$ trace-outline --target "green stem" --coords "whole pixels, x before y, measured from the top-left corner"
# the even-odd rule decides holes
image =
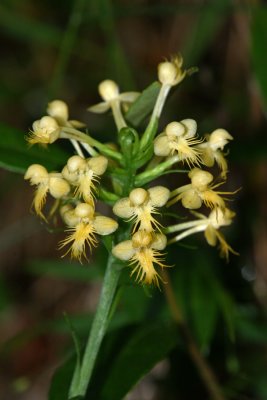
[[[150,170],[143,172],[136,176],[135,182],[135,186],[141,186],[148,182],[149,182],[154,179],[161,175],[163,172],[179,161],[179,157],[177,155],[170,158],[164,162],[157,165],[157,166]]]
[[[71,384],[69,392],[69,399],[81,396],[84,397],[91,378],[93,369],[99,349],[105,334],[109,320],[109,316],[113,300],[117,286],[121,271],[121,267],[118,265],[118,261],[110,254],[108,261],[99,302],[98,307],[93,322],[84,353],[81,365],[76,368]]]
[[[63,127],[61,132],[60,134],[60,138],[70,139],[74,139],[78,141],[83,142],[95,147],[101,151],[101,153],[118,161],[122,161],[122,155],[118,152],[113,150],[101,143],[94,139],[90,136],[74,128],[67,127]]]
[[[152,142],[156,134],[158,126],[158,122],[165,102],[171,87],[172,86],[166,85],[162,85],[159,92],[153,111],[153,112],[148,125],[140,141],[140,149],[145,149],[148,144]]]

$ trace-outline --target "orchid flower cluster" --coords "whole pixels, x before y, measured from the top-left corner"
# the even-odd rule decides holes
[[[33,203],[33,207],[37,215],[46,221],[53,213],[58,212],[66,226],[66,237],[58,247],[66,249],[65,254],[70,253],[72,257],[82,261],[98,242],[98,236],[113,235],[111,254],[131,266],[131,273],[139,283],[159,285],[161,278],[160,270],[167,266],[164,260],[167,246],[195,233],[203,232],[208,244],[212,246],[218,244],[222,255],[228,258],[230,252],[235,253],[225,239],[219,229],[231,224],[235,214],[227,206],[229,192],[218,191],[218,187],[227,180],[228,167],[223,148],[234,138],[225,130],[220,128],[203,137],[198,137],[196,120],[189,118],[168,123],[162,132],[158,132],[159,119],[170,90],[195,70],[184,69],[181,55],[158,64],[158,93],[151,116],[145,129],[140,133],[127,123],[127,111],[139,104],[142,98],[142,94],[135,92],[120,93],[118,85],[113,80],[104,80],[98,87],[102,102],[89,108],[90,112],[101,113],[111,112],[118,131],[116,143],[102,143],[89,134],[83,122],[69,119],[69,112],[67,104],[59,99],[48,103],[47,114],[34,123],[27,139],[30,144],[50,145],[59,139],[67,139],[72,143],[75,154],[70,157],[60,172],[48,172],[43,165],[33,164],[27,170],[24,177],[36,188]],[[162,185],[153,184],[154,180],[171,172],[175,173],[180,166],[187,167],[188,183],[172,190]],[[160,221],[164,221],[164,214],[170,214],[168,208],[179,202],[194,217],[184,222],[164,227]],[[112,207],[113,217],[101,215],[96,210],[96,204],[99,200]],[[47,194],[56,199],[47,219],[43,212]],[[206,168],[217,166],[217,178]],[[202,207],[208,210],[207,214],[194,211]],[[174,178],[173,183],[177,182],[179,178]],[[174,165],[179,166],[172,171]]]

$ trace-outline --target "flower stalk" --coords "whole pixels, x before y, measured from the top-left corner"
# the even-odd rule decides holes
[[[96,313],[94,317],[90,333],[86,345],[81,363],[81,365],[77,365],[73,377],[70,387],[68,399],[72,399],[80,396],[84,397],[90,381],[97,356],[108,326],[109,318],[113,302],[122,268],[117,259],[115,259],[110,253],[108,260],[100,297]]]

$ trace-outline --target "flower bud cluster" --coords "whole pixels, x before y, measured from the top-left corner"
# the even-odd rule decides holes
[[[234,213],[227,208],[227,196],[234,193],[218,191],[218,187],[226,181],[228,167],[223,148],[234,138],[225,130],[220,127],[204,137],[199,136],[196,120],[190,118],[169,122],[160,134],[157,131],[159,119],[169,92],[173,87],[181,83],[195,69],[183,69],[183,58],[179,55],[158,65],[158,78],[160,89],[146,129],[139,134],[133,127],[127,125],[124,113],[126,108],[137,99],[137,110],[141,107],[143,101],[138,99],[139,93],[135,92],[120,93],[117,83],[109,79],[102,81],[98,87],[99,94],[103,101],[89,108],[90,112],[101,113],[111,110],[118,132],[118,143],[111,146],[100,142],[86,132],[79,130],[85,127],[84,123],[69,119],[69,108],[63,100],[54,100],[48,104],[46,115],[34,122],[28,140],[30,144],[39,143],[45,145],[54,143],[57,139],[69,139],[75,148],[76,154],[70,156],[61,172],[48,172],[44,166],[37,164],[31,165],[26,172],[25,177],[36,189],[33,202],[33,206],[37,214],[44,219],[43,209],[48,193],[54,198],[55,202],[50,215],[58,210],[69,234],[60,244],[60,249],[68,245],[67,253],[81,261],[86,255],[86,249],[92,250],[97,244],[97,235],[103,236],[113,234],[118,228],[120,224],[113,219],[97,213],[95,203],[98,197],[113,207],[113,215],[128,222],[129,229],[122,223],[118,234],[113,235],[115,244],[111,250],[114,256],[130,264],[131,272],[139,283],[160,285],[160,269],[165,268],[162,251],[170,244],[179,241],[192,234],[202,231],[209,245],[214,246],[218,243],[222,254],[227,258],[229,253],[234,251],[227,243],[219,230],[232,223]],[[160,212],[164,218],[165,210],[178,202],[195,216],[196,219],[165,227],[156,219]],[[171,192],[167,187],[153,184],[153,180],[169,173],[186,172],[179,169],[179,163],[188,167],[188,183],[177,187]],[[219,168],[219,182],[214,171],[203,170],[201,166]],[[208,208],[208,216],[194,212],[204,206]],[[176,234],[167,241],[167,234]],[[99,191],[96,189],[102,180]],[[142,187],[148,183],[150,188]],[[175,170],[169,169],[176,164]],[[131,228],[131,236],[127,233]],[[105,174],[105,180],[100,179]]]
[[[160,277],[155,268],[155,263],[162,268],[166,267],[163,263],[160,251],[166,247],[167,241],[166,236],[161,233],[161,226],[153,215],[158,213],[157,209],[163,207],[167,202],[169,198],[170,192],[166,187],[160,186],[156,186],[147,190],[140,188],[133,189],[127,197],[121,199],[116,202],[113,208],[114,214],[129,221],[133,221],[133,231],[131,240],[127,240],[120,243],[115,246],[112,251],[114,256],[124,261],[129,261],[133,266],[131,276],[136,273],[136,278],[138,282],[149,284],[153,283],[158,286]]]
[[[42,219],[47,220],[42,211],[45,203],[48,192],[56,201],[53,210],[60,209],[61,217],[68,227],[69,234],[66,239],[62,241],[60,247],[71,244],[70,248],[67,252],[71,252],[71,256],[81,261],[83,255],[86,257],[86,244],[90,250],[97,244],[96,234],[101,235],[108,235],[112,233],[117,229],[118,225],[116,221],[110,218],[95,214],[95,206],[96,184],[107,169],[108,159],[102,155],[86,158],[79,155],[75,155],[70,157],[61,172],[53,172],[49,173],[44,166],[38,164],[34,164],[29,167],[25,174],[25,179],[30,181],[30,184],[36,186],[33,204],[35,211]],[[85,125],[78,121],[70,121],[68,107],[66,103],[60,100],[54,100],[48,104],[47,111],[48,115],[33,123],[33,129],[28,139],[31,144],[38,143],[51,144],[60,137],[60,132],[66,128],[77,128]]]
[[[63,177],[75,187],[75,193],[80,199],[80,197],[86,202],[90,204],[94,204],[94,193],[96,189],[95,184],[99,179],[99,177],[105,173],[108,163],[107,157],[102,156],[98,156],[85,159],[77,155],[73,155],[75,156],[70,157],[65,167],[63,168],[62,173]]]

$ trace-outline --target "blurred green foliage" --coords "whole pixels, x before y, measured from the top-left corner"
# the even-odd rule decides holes
[[[265,218],[266,191],[263,187],[267,156],[266,121],[267,86],[267,10],[264,4],[252,7],[246,2],[236,3],[226,0],[205,3],[159,2],[140,1],[135,6],[129,1],[96,0],[92,1],[6,1],[0,4],[0,26],[3,43],[0,82],[0,98],[2,105],[0,131],[0,166],[9,171],[23,173],[30,163],[42,163],[50,169],[56,169],[63,165],[70,152],[68,146],[52,145],[48,150],[27,146],[24,137],[33,120],[43,114],[47,100],[54,97],[67,99],[76,113],[89,122],[89,130],[97,134],[104,131],[104,140],[111,140],[114,129],[109,115],[104,119],[83,114],[82,110],[96,99],[96,83],[106,77],[115,79],[124,90],[142,89],[156,78],[156,64],[171,53],[182,51],[187,66],[198,65],[199,74],[189,79],[173,94],[167,105],[166,120],[193,117],[200,121],[199,128],[202,135],[221,124],[233,134],[235,141],[230,147],[230,188],[244,187],[233,207],[237,212],[237,220],[229,235],[234,248],[240,252],[240,258],[232,257],[228,265],[219,259],[216,250],[210,249],[196,238],[185,242],[195,250],[174,246],[168,263],[176,266],[169,271],[177,299],[199,347],[214,369],[228,398],[234,400],[263,400],[267,398],[267,387],[265,379],[267,340],[266,303],[266,257],[262,248],[267,246],[263,228],[261,242],[255,233],[261,231],[259,221]],[[165,301],[163,293],[156,290],[145,291],[130,280],[127,269],[123,275],[117,297],[117,307],[101,352],[87,397],[101,400],[121,399],[160,360],[167,359],[168,369],[159,380],[152,375],[153,383],[158,386],[158,399],[196,399],[192,381],[200,388],[198,400],[208,398],[194,367],[186,353]],[[13,293],[12,279],[17,279],[22,286],[39,277],[52,277],[56,282],[82,282],[95,284],[102,278],[106,257],[103,246],[89,268],[56,260],[24,259],[11,276],[4,264],[0,282],[0,313],[5,316],[16,302],[20,304],[19,292]],[[63,317],[53,318],[40,315],[43,319],[3,344],[2,363],[35,338],[43,334],[64,335],[69,338],[66,347],[61,347],[56,357],[67,360],[54,376],[48,399],[65,399],[74,363],[74,359],[68,326]],[[156,82],[145,90],[146,101],[140,105],[137,101],[126,115],[127,120],[135,125],[141,125],[151,110],[153,99],[158,90]],[[67,314],[79,341],[83,344],[90,325],[92,315]],[[139,28],[144,41],[139,43],[137,35]],[[4,205],[7,201],[4,190],[0,195]],[[16,198],[13,194],[12,203],[21,195],[20,191]],[[9,400],[16,397],[8,392]]]

